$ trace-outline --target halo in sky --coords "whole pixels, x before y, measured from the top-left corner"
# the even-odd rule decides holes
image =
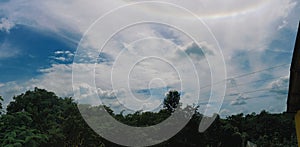
[[[86,32],[78,46],[73,65],[73,81],[74,97],[79,101],[79,109],[83,117],[92,129],[100,135],[108,140],[118,144],[129,146],[148,146],[160,143],[172,137],[184,127],[191,118],[192,114],[186,114],[178,109],[166,120],[156,125],[148,127],[134,127],[123,124],[117,121],[109,115],[101,105],[97,113],[87,111],[83,104],[88,104],[94,106],[105,104],[110,106],[133,111],[145,110],[146,111],[154,111],[160,108],[164,94],[173,89],[180,92],[183,105],[198,105],[201,96],[200,88],[200,84],[211,84],[209,93],[205,99],[209,105],[200,106],[204,111],[204,115],[211,115],[219,112],[225,93],[225,87],[226,71],[223,56],[217,41],[206,24],[195,15],[186,9],[173,4],[162,2],[139,2],[123,6],[110,11],[96,20]],[[196,18],[189,23],[180,21],[174,17],[167,17],[158,13],[146,13],[143,15],[138,14],[138,8],[145,8],[152,9],[165,10],[171,14],[178,14],[178,16],[188,16]],[[201,131],[205,130],[213,121],[213,119],[206,119],[200,125]],[[92,91],[93,95],[86,95],[85,90],[87,86]],[[220,81],[219,86],[212,86],[215,81]],[[82,75],[95,75],[82,78]],[[211,36],[205,36],[202,34],[211,34]],[[192,30],[196,26],[200,29]],[[123,136],[128,136],[125,140]]]

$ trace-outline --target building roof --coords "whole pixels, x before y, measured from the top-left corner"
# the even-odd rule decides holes
[[[299,21],[298,32],[297,34],[295,46],[293,54],[292,61],[290,69],[290,79],[288,95],[287,106],[287,112],[295,113],[296,112],[299,110],[300,110],[300,23]]]

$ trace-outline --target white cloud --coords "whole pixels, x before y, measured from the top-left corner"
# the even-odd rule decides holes
[[[288,14],[296,8],[296,1],[290,0],[283,1],[279,0],[268,1],[260,0],[245,2],[236,1],[232,0],[226,1],[217,0],[209,1],[194,2],[174,0],[165,0],[165,2],[173,3],[186,8],[190,10],[204,20],[215,35],[221,46],[228,66],[235,63],[231,63],[231,56],[238,50],[266,50],[269,43],[273,38],[278,36],[274,35],[278,27],[282,26],[282,21],[292,25],[297,26],[297,22],[289,22],[291,17],[295,17]],[[80,0],[71,1],[72,3],[64,1],[59,2],[49,1],[39,1],[35,0],[28,2],[24,1],[10,2],[2,6],[5,13],[13,18],[20,20],[25,24],[36,24],[40,27],[51,29],[56,31],[62,28],[69,30],[76,31],[80,34],[83,34],[94,21],[101,16],[114,8],[135,2],[142,2],[140,1],[124,1],[120,0],[112,1],[107,0],[103,1],[90,1],[87,3]],[[183,22],[186,24],[193,24],[195,18],[185,15],[181,16],[174,11],[166,12],[158,7],[148,7],[145,5],[131,11],[125,12],[127,16],[136,15],[146,19],[148,15],[153,15],[154,17],[158,15],[166,19],[173,19],[177,22]],[[126,35],[121,39],[128,38],[129,41],[132,35],[140,35],[139,38],[147,36],[151,36],[153,28],[141,27],[134,30],[135,33],[123,33]],[[109,28],[98,34],[96,39],[92,42],[98,47],[100,38],[109,32]],[[108,18],[120,23],[130,17],[120,18],[116,15],[113,15]],[[108,28],[118,27],[118,23],[111,23],[105,24],[104,28]],[[208,31],[203,31],[204,34],[200,34],[204,41],[208,41],[206,36],[211,36]],[[191,30],[204,29],[199,26],[189,26]],[[237,73],[236,70],[229,67],[228,73]],[[262,61],[256,61],[254,66],[259,66]],[[172,35],[182,40],[181,35],[175,34]],[[291,13],[294,15],[298,15],[298,13]],[[36,23],[32,23],[32,21],[37,21]]]
[[[2,83],[4,84],[4,85],[0,87],[1,92],[0,95],[3,97],[4,101],[3,103],[4,109],[12,99],[14,95],[15,96],[21,94],[23,91],[24,93],[25,87],[23,87],[19,85],[14,81],[11,82]]]
[[[7,41],[5,41],[1,44],[0,45],[0,59],[2,59],[14,57],[18,56],[20,54],[20,50],[19,49],[15,47]]]
[[[287,26],[288,24],[289,23],[285,20],[283,20],[281,25],[279,27],[278,25],[278,30],[279,30]]]
[[[72,79],[72,65],[58,64],[52,64],[51,67],[45,69],[41,69],[38,71],[44,73],[25,82],[15,82],[17,81],[4,83],[0,87],[1,94],[5,100],[4,105],[5,107],[12,99],[13,95],[18,95],[28,90],[32,90],[35,87],[41,88],[46,90],[55,92],[58,96],[63,97],[73,97],[77,101],[81,103],[85,103],[93,105],[99,105],[101,101],[99,101],[98,97],[93,89],[92,84],[82,84],[79,86],[73,86]],[[90,72],[75,78],[80,78],[84,80],[86,76],[94,76]],[[78,98],[73,96],[79,95],[73,92],[80,92],[82,97]],[[87,65],[82,65],[81,68],[83,71]],[[74,88],[79,88],[73,90]]]
[[[6,18],[1,18],[0,21],[0,31],[4,31],[8,33],[10,32],[10,28],[11,29],[16,25],[14,23],[10,21]]]
[[[228,109],[221,109],[220,114],[222,116],[230,116],[231,114],[230,110]]]
[[[280,94],[287,94],[288,90],[289,78],[289,76],[284,76],[286,77],[282,77],[271,82],[268,86],[271,90],[269,91],[274,92]]]
[[[232,51],[239,50],[265,50],[269,42],[275,37],[277,37],[273,35],[276,33],[278,27],[281,23],[288,15],[291,10],[295,7],[296,3],[297,2],[289,0],[285,1],[276,0],[274,1],[252,1],[250,5],[246,4],[240,4],[241,7],[254,6],[243,13],[243,9],[239,10],[242,11],[236,15],[232,15],[225,19],[215,19],[211,20],[210,18],[205,19],[208,24],[211,28],[215,34],[222,48],[226,50],[225,55],[229,54],[230,55]],[[234,7],[237,3],[232,1],[231,5],[224,5],[219,5],[216,7],[225,6],[222,8],[227,8]],[[235,9],[239,9],[238,5]]]
[[[56,92],[57,95],[65,97],[66,96],[73,96],[72,83],[72,77],[71,73],[72,69],[71,65],[59,64],[54,64],[50,67],[51,68],[39,70],[45,74],[42,74],[42,75],[31,80],[27,83],[26,84],[27,86],[34,87],[44,88],[48,90]]]
[[[55,51],[56,56],[58,54],[63,54],[65,52],[63,51]]]
[[[26,91],[31,89],[31,90],[35,87],[46,89],[54,92],[59,96],[66,97],[73,96],[72,83],[71,66],[69,65],[58,64],[54,64],[49,68],[40,70],[40,72],[44,72],[41,76],[35,77],[27,81],[23,82],[16,82],[18,81],[3,83],[4,84],[1,88],[0,86],[1,93],[5,99],[5,104],[7,104],[11,100],[14,95],[18,95]]]
[[[231,105],[243,105],[247,104],[246,100],[247,98],[241,95],[239,95],[238,98],[232,101],[231,100]]]
[[[220,45],[224,54],[226,64],[228,73],[234,75],[246,72],[235,65],[241,64],[233,61],[233,55],[239,51],[244,51],[255,52],[247,57],[252,70],[270,66],[265,64],[262,58],[260,60],[258,54],[265,50],[271,41],[278,36],[275,35],[278,28],[284,29],[298,23],[292,22],[290,13],[296,5],[296,0],[273,0],[267,1],[263,0],[247,1],[235,1],[209,0],[193,2],[177,0],[165,0],[168,2],[180,5],[190,10],[200,17],[205,22],[214,34]],[[119,6],[133,2],[118,0],[113,1],[109,0],[98,1],[94,0],[87,2],[82,0],[64,1],[45,1],[34,0],[30,1],[20,0],[7,2],[0,6],[3,11],[11,24],[22,24],[44,29],[48,29],[63,35],[65,30],[82,35],[94,21],[105,13]],[[191,83],[195,82],[194,76],[187,61],[183,62],[174,51],[175,46],[186,52],[193,41],[175,29],[166,30],[163,26],[145,25],[141,25],[133,26],[121,31],[108,42],[104,48],[104,52],[112,56],[110,60],[115,60],[124,46],[128,49],[118,60],[113,80],[119,84],[117,89],[127,86],[128,72],[126,72],[141,56],[154,55],[168,59],[185,74],[184,82]],[[114,33],[111,29],[118,30],[126,20],[130,20],[132,16],[144,18],[160,16],[164,20],[170,20],[170,23],[178,24],[181,28],[185,27],[189,29],[182,31],[197,31],[201,32],[196,40],[199,41],[204,53],[209,57],[214,58],[216,53],[217,46],[212,40],[210,32],[203,26],[194,25],[196,20],[195,18],[176,11],[172,9],[162,9],[163,7],[156,7],[143,5],[134,9],[124,11],[120,19],[120,15],[113,14],[96,26],[96,30],[101,30],[101,32],[95,31],[92,34],[93,39],[87,41],[85,47],[89,50],[86,55],[86,59],[90,59],[97,56],[97,52],[100,46],[104,42],[98,41],[109,39],[104,36],[109,36]],[[53,64],[51,68],[39,70],[44,74],[24,84],[30,87],[32,85],[41,86],[54,91],[59,95],[68,95],[72,93],[71,66],[67,65]],[[154,78],[166,79],[166,85],[171,85],[178,88],[178,77],[174,71],[166,64],[151,61],[142,63],[135,69],[139,74],[135,74],[132,83],[137,88],[147,88],[149,81]],[[194,62],[202,86],[211,84],[211,77],[212,73],[217,73],[222,75],[223,73],[218,67],[223,65],[217,64],[216,69],[211,69],[206,59],[202,63]],[[111,90],[112,86],[109,80],[112,69],[111,66],[99,64],[96,67],[96,85],[103,90]],[[75,55],[69,51],[56,51],[53,59],[60,61],[69,61]],[[130,44],[139,39],[145,38],[150,37],[164,38],[170,40],[170,44],[163,42],[148,41],[134,44],[135,47],[130,48]],[[86,97],[95,92],[92,87],[93,81],[89,81],[85,86],[85,84],[77,86]],[[83,64],[79,69],[88,72],[80,77],[75,77],[84,79],[84,76],[91,76],[94,74],[87,68],[91,65]],[[1,51],[0,58],[12,57],[18,53],[8,52],[0,47]],[[237,99],[230,104],[240,105],[245,103],[245,99]],[[238,81],[244,82],[259,78],[259,74],[250,78]],[[185,88],[195,87],[195,84],[189,84]],[[10,23],[6,23],[5,31],[9,30],[8,27]],[[221,78],[215,78],[214,83],[223,79]],[[271,84],[273,88],[276,88],[276,84]],[[195,50],[188,50],[194,54]],[[211,59],[212,63],[219,63]],[[277,75],[279,72],[269,73]],[[197,62],[197,57],[192,60]],[[241,90],[236,90],[236,95]],[[300,13],[293,13],[294,16]],[[188,97],[195,97],[191,95]]]
[[[98,89],[98,94],[100,98],[107,99],[112,99],[116,98],[118,91],[114,90],[104,90]]]
[[[271,37],[284,19],[288,16],[289,12],[295,7],[297,1],[287,0],[286,1],[278,0],[268,1],[260,0],[245,2],[241,2],[232,0],[226,1],[217,0],[209,1],[194,2],[173,0],[165,0],[165,2],[173,3],[186,8],[192,11],[206,22],[212,30],[223,47],[228,50],[233,49],[260,49],[264,48],[265,44],[269,37]],[[87,29],[94,21],[105,13],[116,7],[138,1],[132,1],[128,2],[120,0],[112,1],[109,0],[99,1],[94,0],[87,3],[81,0],[76,0],[71,2],[67,1],[63,1],[59,2],[55,1],[44,1],[32,0],[30,2],[23,0],[17,2],[13,1],[3,4],[2,8],[10,18],[13,18],[19,20],[23,20],[22,23],[32,24],[36,24],[40,27],[46,27],[55,30],[62,28],[68,29],[77,30],[81,33],[85,32]],[[145,7],[138,7],[137,12],[141,16],[147,14],[154,15],[158,14],[166,18],[176,17],[178,21],[185,21],[187,25],[195,19],[188,16],[178,16],[175,14],[167,13],[159,8]],[[129,17],[132,12],[128,12]],[[203,34],[203,36],[211,34]]]
[[[61,50],[57,50],[59,51],[55,51],[54,54],[57,55],[66,55],[71,57],[75,55],[70,51],[66,50],[67,51]]]
[[[55,60],[61,61],[65,61],[68,60],[64,57],[54,57]]]
[[[54,59],[55,61],[59,61],[63,62],[72,61],[74,56],[74,54],[70,51],[66,50],[68,51],[59,50],[54,52],[54,56],[50,56],[50,58]]]

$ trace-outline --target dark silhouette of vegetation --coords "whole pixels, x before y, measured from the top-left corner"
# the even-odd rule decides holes
[[[20,95],[14,97],[12,102],[8,105],[5,113],[0,115],[0,146],[93,146],[120,146],[106,140],[93,131],[86,123],[79,112],[77,105],[72,98],[61,98],[56,96],[53,92],[49,92],[43,89],[36,88],[32,91],[28,91]],[[220,118],[218,115],[211,126],[203,133],[198,133],[198,126],[203,116],[188,105],[188,107],[180,109],[184,111],[196,111],[188,123],[177,135],[164,142],[154,146],[199,146],[226,147],[243,146],[248,141],[255,143],[259,146],[297,146],[293,117],[285,113],[279,114],[273,114],[263,111],[259,114],[254,113],[245,115],[241,114],[233,115],[226,118]],[[111,108],[105,106],[106,111],[117,120],[128,125],[141,127],[154,125],[160,123],[171,115],[174,111],[176,107],[180,108],[180,94],[176,91],[170,91],[166,96],[164,103],[164,108],[158,112],[145,112],[139,111],[132,114],[128,114],[124,115],[123,113],[115,114]],[[85,109],[92,110],[98,107],[87,106]]]
[[[174,112],[177,107],[178,107],[180,103],[179,104],[180,99],[180,95],[178,91],[172,90],[170,91],[168,92],[170,93],[167,93],[166,97],[163,102],[164,106],[164,108],[171,112]]]
[[[0,96],[0,116],[2,113],[2,109],[3,109],[1,101],[5,100]]]

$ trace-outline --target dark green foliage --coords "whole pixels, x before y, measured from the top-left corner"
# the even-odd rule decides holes
[[[172,90],[173,91],[169,91],[166,96],[166,97],[163,102],[164,108],[171,112],[174,112],[177,107],[178,107],[180,103],[179,104],[180,99],[180,95],[178,91]]]
[[[28,91],[24,94],[14,97],[12,102],[7,107],[7,113],[1,116],[0,139],[2,138],[0,146],[10,145],[31,146],[87,146],[91,144],[97,146],[102,145],[102,139],[95,133],[91,130],[82,118],[78,110],[76,105],[71,98],[59,98],[54,93],[41,89],[36,88],[32,91]]]
[[[2,103],[3,99],[1,95],[0,97],[0,115],[1,115],[3,110],[1,109],[3,109],[1,101]]]
[[[218,116],[211,126],[203,133],[198,133],[198,126],[203,116],[190,106],[183,108],[180,107],[180,94],[176,91],[170,91],[166,96],[164,103],[164,108],[158,112],[147,112],[139,111],[132,114],[123,115],[123,112],[115,114],[111,108],[104,106],[104,109],[112,116],[120,122],[133,126],[143,127],[158,124],[166,119],[174,112],[175,108],[179,111],[188,112],[185,114],[194,114],[186,126],[177,134],[168,140],[155,146],[163,147],[168,146],[192,146],[196,147],[200,146],[223,147],[240,147],[248,141],[255,143],[259,146],[297,146],[293,117],[284,113],[282,114],[273,114],[263,111],[259,114],[239,114],[230,116],[224,119]],[[36,88],[32,91],[28,91],[24,94],[14,97],[14,100],[7,107],[7,113],[0,115],[0,146],[93,146],[119,146],[104,139],[98,135],[86,124],[79,111],[76,104],[72,98],[59,98],[54,93],[41,89]],[[103,108],[99,106],[92,107],[88,105],[80,105],[85,110],[92,113],[93,111],[97,112],[97,109]]]
[[[1,146],[11,145],[16,146],[38,146],[48,141],[47,135],[43,134],[38,130],[31,127],[33,122],[29,113],[25,112],[15,112],[17,113],[4,115],[1,118],[1,124],[0,131],[6,133],[1,133],[0,136]]]

